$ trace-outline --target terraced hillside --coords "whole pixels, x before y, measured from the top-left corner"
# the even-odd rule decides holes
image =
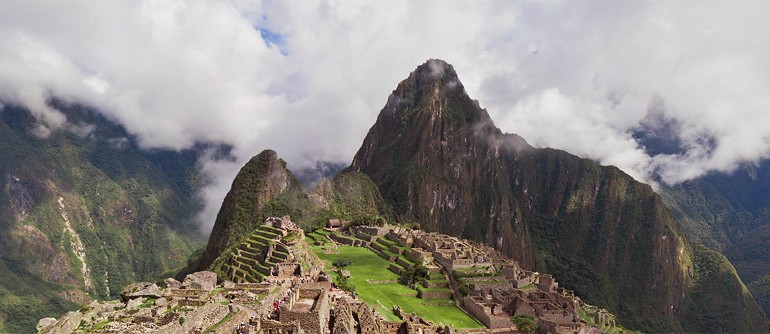
[[[448,325],[454,328],[488,328],[472,330],[507,332],[513,331],[527,319],[544,332],[579,332],[592,329],[607,333],[623,333],[628,331],[617,323],[614,315],[604,309],[584,303],[569,289],[561,288],[551,275],[523,270],[517,263],[486,246],[446,235],[398,227],[353,226],[336,230],[317,230],[307,235],[316,253],[325,263],[326,272],[331,273],[337,286],[344,290],[353,291],[391,322],[406,313],[412,313],[442,326]]]
[[[281,263],[290,262],[296,259],[306,271],[317,263],[317,259],[309,249],[307,244],[303,242],[304,234],[301,229],[287,229],[275,227],[268,225],[261,225],[243,238],[239,243],[228,249],[213,263],[211,267],[220,280],[227,280],[237,283],[250,283],[261,282],[266,276],[277,275],[277,266]]]
[[[349,281],[356,294],[389,321],[398,321],[400,317],[395,310],[396,305],[403,313],[414,313],[436,324],[450,325],[454,328],[483,328],[483,326],[458,307],[454,301],[448,297],[443,299],[435,299],[421,298],[419,290],[420,286],[412,287],[399,283],[400,273],[410,267],[398,264],[409,260],[404,254],[396,255],[391,252],[384,253],[376,251],[374,247],[380,247],[387,239],[380,237],[361,235],[345,235],[340,232],[332,232],[321,230],[317,230],[307,235],[308,242],[313,244],[313,249],[320,258],[326,263],[325,268],[326,272],[332,272],[334,268],[332,264],[335,260],[342,259],[351,260],[352,264],[345,269],[350,271]],[[358,247],[339,243],[335,240],[349,240],[362,244]],[[444,275],[436,273],[430,274],[433,279]],[[339,275],[335,274],[335,282],[339,284]],[[382,254],[393,256],[392,260]],[[370,247],[365,246],[370,243]]]

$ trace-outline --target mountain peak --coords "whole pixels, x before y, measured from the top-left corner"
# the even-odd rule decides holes
[[[410,73],[409,77],[399,84],[395,92],[406,90],[423,89],[432,88],[437,92],[438,90],[464,92],[464,89],[453,66],[445,61],[440,59],[430,59],[418,66],[414,71]]]
[[[454,69],[452,65],[443,60],[439,59],[429,59],[424,63],[418,66],[414,73],[415,74],[424,78],[430,78],[437,79],[446,77],[451,79],[453,78],[457,78],[457,74]]]

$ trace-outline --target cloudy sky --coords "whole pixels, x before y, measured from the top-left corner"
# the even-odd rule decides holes
[[[503,131],[519,134],[537,147],[555,147],[608,164],[616,165],[639,180],[648,181],[655,172],[663,182],[676,183],[714,171],[729,172],[742,163],[754,163],[770,155],[770,31],[767,27],[770,1],[648,1],[378,1],[115,1],[0,1],[0,102],[26,105],[41,122],[35,133],[42,136],[65,127],[68,120],[45,103],[52,96],[92,106],[126,127],[145,148],[184,149],[196,143],[224,143],[232,145],[238,162],[201,161],[214,182],[201,194],[209,204],[200,219],[210,225],[236,171],[251,156],[272,147],[294,168],[314,165],[316,161],[349,162],[390,93],[409,72],[429,58],[441,58],[453,64],[471,97],[479,100]],[[651,156],[631,134],[643,124],[648,134],[662,132],[676,140],[679,150]]]

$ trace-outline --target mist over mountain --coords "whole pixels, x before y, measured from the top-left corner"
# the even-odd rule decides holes
[[[2,283],[38,275],[17,287],[4,285],[9,298],[0,302],[0,318],[20,319],[36,312],[63,310],[88,297],[108,297],[127,281],[151,278],[180,266],[197,267],[186,260],[220,221],[237,221],[236,227],[254,217],[223,212],[223,199],[237,186],[233,182],[255,154],[269,148],[279,152],[291,186],[266,200],[272,215],[293,208],[293,214],[316,224],[333,215],[365,212],[413,223],[494,244],[532,267],[544,266],[566,275],[590,297],[620,308],[619,290],[630,269],[651,280],[627,283],[628,292],[674,285],[701,292],[735,277],[725,259],[697,245],[725,254],[766,312],[770,309],[768,199],[766,179],[770,154],[770,52],[767,2],[486,2],[482,3],[409,1],[384,4],[339,2],[225,1],[212,2],[139,0],[96,2],[0,1],[0,246]],[[628,260],[651,249],[672,250],[681,245],[690,260],[712,263],[720,279],[672,278],[688,266],[660,255],[662,269],[650,263],[629,269]],[[688,299],[661,292],[646,310],[620,310],[616,314],[651,316],[669,304],[680,308],[649,328],[686,329],[686,313],[711,315],[711,310],[685,309]],[[389,96],[394,84],[427,58],[447,58],[463,76],[462,84],[446,76],[446,66],[429,65]],[[230,206],[234,211],[252,209],[260,196]],[[607,233],[628,243],[590,239]],[[445,79],[435,93],[421,84]],[[573,240],[564,235],[573,230],[588,231]],[[674,214],[658,206],[657,191]],[[630,257],[603,258],[595,254],[624,254]],[[604,204],[602,214],[585,208]],[[667,241],[642,242],[663,235]],[[742,284],[731,281],[734,294]],[[704,324],[720,320],[697,318]]]
[[[136,139],[120,127],[89,108],[52,101],[52,105],[63,111],[70,121],[68,128],[51,132],[45,139],[36,135],[36,120],[25,108],[5,105],[0,112],[0,203],[0,287],[5,297],[0,304],[0,332],[31,332],[40,317],[57,315],[67,310],[75,309],[92,299],[115,298],[125,285],[136,280],[152,280],[182,267],[194,249],[201,246],[202,236],[198,234],[193,213],[201,208],[195,192],[206,182],[195,166],[205,147],[176,152],[165,150],[142,151],[136,146]]]
[[[350,196],[340,196],[334,191],[299,192],[297,181],[270,149],[254,157],[239,173],[221,209],[201,267],[216,271],[223,277],[231,249],[266,217],[293,211],[292,220],[309,230],[318,226],[318,217],[355,218],[361,210],[407,224],[419,224],[422,228],[481,241],[516,259],[524,268],[548,272],[587,301],[608,308],[624,326],[649,332],[768,331],[768,320],[725,257],[687,238],[661,199],[650,186],[638,182],[615,167],[606,167],[559,150],[534,148],[518,135],[502,133],[479,103],[468,96],[453,67],[442,60],[431,60],[419,66],[393,91],[349,167],[333,177],[334,189],[358,189],[369,205],[352,204]],[[356,180],[345,187],[335,186],[345,179]],[[327,199],[334,199],[337,207],[325,205]]]
[[[615,167],[605,167],[562,151],[533,148],[517,135],[503,133],[497,129],[486,111],[467,95],[452,66],[440,60],[429,60],[409,75],[391,95],[354,159],[350,169],[370,176],[401,221],[418,221],[423,228],[483,241],[500,249],[526,267],[550,272],[590,302],[605,306],[631,327],[647,331],[705,331],[716,328],[739,331],[767,331],[767,320],[726,259],[717,253],[689,241],[659,196],[647,185],[638,182]],[[751,305],[746,311],[723,316],[724,308]],[[710,291],[717,303],[701,299],[703,291]],[[742,301],[729,307],[722,303],[731,300]]]
[[[598,3],[491,2],[469,7],[460,1],[437,6],[429,2],[390,3],[375,11],[370,3],[228,1],[184,3],[178,6],[149,1],[52,4],[32,1],[7,1],[0,3],[1,103],[25,106],[35,116],[40,134],[68,126],[67,117],[46,102],[53,97],[89,106],[125,127],[142,148],[183,149],[202,143],[231,145],[234,162],[202,158],[203,173],[214,180],[201,191],[205,207],[197,219],[207,233],[233,178],[250,157],[267,147],[278,150],[293,169],[314,168],[318,161],[347,164],[395,82],[425,59],[440,56],[466,74],[463,85],[470,94],[481,100],[502,131],[518,133],[534,146],[556,148],[618,168],[639,180],[675,184],[713,172],[730,172],[745,163],[756,163],[769,156],[767,100],[769,47],[756,41],[769,40],[765,14],[768,4],[761,2],[701,2],[695,3],[627,2]],[[679,124],[678,143],[658,155],[634,133],[653,108]]]

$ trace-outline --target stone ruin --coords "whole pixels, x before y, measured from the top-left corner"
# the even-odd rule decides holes
[[[579,319],[581,312],[605,328],[614,328],[616,318],[605,310],[584,303],[569,290],[561,288],[551,275],[522,270],[516,262],[496,254],[493,249],[449,236],[410,229],[357,226],[347,232],[369,238],[356,238],[360,243],[374,245],[373,240],[382,237],[410,249],[402,250],[389,246],[391,252],[405,255],[416,262],[426,265],[431,273],[443,272],[448,278],[451,292],[441,298],[455,297],[468,313],[485,325],[486,329],[459,330],[438,326],[416,315],[394,310],[400,321],[387,321],[369,306],[345,291],[334,289],[327,274],[311,258],[314,254],[285,257],[262,282],[222,282],[219,286],[214,272],[199,272],[188,275],[182,282],[167,278],[165,289],[147,282],[128,285],[122,294],[123,302],[93,303],[79,312],[71,312],[59,319],[41,319],[38,330],[42,333],[71,333],[79,327],[88,329],[98,323],[103,324],[101,332],[162,333],[200,333],[206,331],[229,333],[307,334],[311,333],[338,334],[358,333],[373,334],[517,333],[510,317],[522,314],[534,315],[543,331],[553,333],[591,332],[596,330]],[[469,269],[482,276],[461,277],[470,290],[465,298],[457,293],[458,278],[453,278],[453,271]],[[293,223],[286,217],[271,217],[265,221],[286,236]],[[274,259],[273,248],[265,246],[266,259]],[[310,268],[304,271],[297,257],[309,262]],[[291,250],[282,248],[279,253],[285,254]]]

